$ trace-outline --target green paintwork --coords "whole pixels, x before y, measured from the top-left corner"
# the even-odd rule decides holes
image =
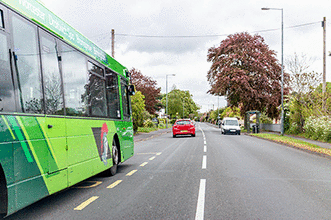
[[[54,14],[43,5],[35,0],[0,0],[0,2],[4,3],[10,7],[18,11],[24,15],[42,26],[58,36],[70,44],[84,52],[92,57],[110,68],[114,71],[123,76],[126,77],[126,68],[114,59],[93,43],[85,37],[79,32],[69,25]]]
[[[107,136],[108,141],[111,145],[114,136],[117,135],[120,141],[121,163],[133,155],[133,135],[132,122],[94,119],[88,119],[64,117],[41,117],[6,115],[2,115],[0,119],[0,158],[0,164],[3,166],[8,184],[8,212],[9,214],[30,204],[48,195],[52,194],[77,183],[109,168],[112,166],[112,160],[108,158],[106,166],[100,159],[96,141],[92,129],[100,127],[100,129],[105,122],[109,130]],[[48,124],[52,124],[53,128],[47,128]]]
[[[80,118],[61,116],[54,117],[45,115],[31,116],[13,113],[12,115],[5,114],[0,116],[0,166],[4,171],[8,192],[8,215],[42,198],[66,188],[105,170],[113,166],[110,154],[102,160],[97,146],[101,144],[101,133],[93,133],[93,129],[97,130],[106,125],[108,132],[106,136],[110,146],[114,137],[118,137],[120,145],[120,161],[123,162],[134,155],[133,138],[133,128],[131,120],[117,120],[94,118]],[[67,42],[113,70],[122,76],[126,77],[126,68],[112,58],[74,29],[68,25],[35,0],[0,0],[0,5],[4,4],[29,18],[58,36]],[[52,128],[47,127],[52,124]]]

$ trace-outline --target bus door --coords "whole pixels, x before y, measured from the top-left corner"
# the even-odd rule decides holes
[[[50,150],[49,167],[49,178],[53,179],[50,184],[54,183],[56,185],[49,187],[55,191],[68,187],[68,178],[67,167],[68,153],[66,135],[66,123],[64,115],[64,107],[63,84],[61,74],[61,57],[59,51],[59,42],[54,37],[40,29],[39,28],[40,42],[40,48],[44,95],[46,116],[44,130],[47,135],[46,140]]]
[[[7,29],[8,24],[5,24],[5,15],[6,11],[5,8],[0,5],[0,78],[0,114],[3,112],[14,112],[15,110],[14,88],[13,84],[12,73],[10,63],[11,57],[9,48],[10,42],[9,35]],[[14,183],[14,167],[12,153],[13,155],[13,147],[12,143],[14,140],[13,136],[9,133],[5,134],[4,130],[10,131],[4,126],[5,122],[8,123],[4,116],[2,114],[0,117],[0,127],[1,132],[0,137],[0,168],[2,167],[5,173],[7,178],[6,180],[8,185]],[[6,207],[1,207],[1,201],[5,195],[0,194],[0,212],[1,214]]]
[[[122,78],[121,77],[121,82],[122,112],[122,125],[120,135],[121,133],[122,139],[121,147],[124,152],[123,157],[124,161],[125,160],[133,154],[133,128],[131,120],[131,106],[129,94],[128,90],[128,86],[126,82],[127,81]]]

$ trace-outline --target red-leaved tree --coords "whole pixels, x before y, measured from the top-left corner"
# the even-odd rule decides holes
[[[150,77],[146,76],[145,76],[138,70],[134,68],[133,67],[130,71],[132,79],[132,84],[135,85],[136,90],[141,92],[145,97],[145,107],[147,111],[151,114],[155,114],[156,109],[155,108],[158,101],[157,97],[158,98],[160,94],[161,88],[157,88],[157,82]]]
[[[208,80],[212,88],[207,92],[216,95],[221,95],[226,96],[230,105],[240,107],[242,116],[246,111],[253,110],[257,110],[265,112],[270,118],[275,118],[279,115],[279,111],[277,107],[281,105],[281,66],[277,60],[275,52],[269,48],[262,37],[258,35],[251,36],[249,33],[243,32],[230,35],[222,41],[219,47],[213,47],[208,50],[208,56],[207,60],[212,63],[211,67],[207,74]],[[284,73],[285,83],[289,76]],[[286,87],[284,94],[289,91]]]

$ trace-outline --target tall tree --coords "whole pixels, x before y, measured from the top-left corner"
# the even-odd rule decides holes
[[[131,97],[132,112],[133,124],[134,131],[135,133],[138,129],[138,127],[142,127],[143,126],[144,118],[143,113],[145,110],[144,94],[143,96],[139,90],[135,95]]]
[[[315,92],[315,90],[322,81],[322,74],[313,71],[309,71],[310,64],[312,63],[312,59],[303,54],[299,55],[294,52],[294,55],[289,57],[285,62],[290,75],[289,82],[291,92],[287,98],[288,105],[289,119],[288,131],[291,133],[302,133],[306,119],[313,115],[322,115],[322,98],[321,93]]]
[[[189,118],[191,115],[191,119],[192,119],[196,116],[198,116],[198,112],[197,111],[199,108],[196,104],[192,98],[192,96],[189,91],[183,91],[175,88],[170,92],[168,94],[168,114],[171,118],[175,118],[176,116],[180,118]],[[162,99],[162,103],[165,107],[166,105],[166,98],[165,95]]]
[[[287,71],[288,69],[289,75],[289,85],[291,89],[291,92],[300,93],[305,93],[310,92],[311,88],[315,88],[320,84],[322,79],[322,75],[321,73],[311,72],[309,70],[310,66],[313,61],[313,59],[308,57],[304,54],[299,55],[295,52],[294,55],[285,60],[286,66]]]
[[[262,37],[258,35],[251,36],[249,33],[243,32],[230,35],[222,41],[219,47],[213,47],[208,50],[207,61],[212,63],[211,67],[207,74],[207,78],[212,88],[208,92],[215,95],[222,95],[226,96],[231,106],[241,107],[241,113],[244,117],[244,113],[249,110],[257,110],[265,112],[269,117],[274,118],[279,115],[279,111],[277,107],[281,104],[281,66],[277,60],[275,52],[269,48]],[[284,72],[284,80],[287,81],[288,77]],[[284,91],[285,95],[289,91],[285,87]]]
[[[158,102],[158,98],[160,94],[161,88],[157,88],[157,82],[150,77],[146,76],[145,76],[138,70],[134,68],[133,67],[130,71],[132,79],[132,84],[134,84],[137,91],[139,91],[144,95],[145,99],[145,107],[147,111],[151,114],[155,114],[156,109],[157,107],[156,106]]]

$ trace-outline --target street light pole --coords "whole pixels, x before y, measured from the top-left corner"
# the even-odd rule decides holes
[[[168,128],[168,119],[167,121],[168,117],[167,115],[168,113],[168,76],[175,76],[175,74],[167,74],[166,77],[166,113],[165,111],[166,117],[166,128]]]
[[[280,10],[281,12],[281,135],[284,135],[284,110],[283,99],[284,81],[284,73],[283,56],[283,49],[284,41],[283,43],[284,35],[283,18],[283,8],[262,8],[262,10]]]

